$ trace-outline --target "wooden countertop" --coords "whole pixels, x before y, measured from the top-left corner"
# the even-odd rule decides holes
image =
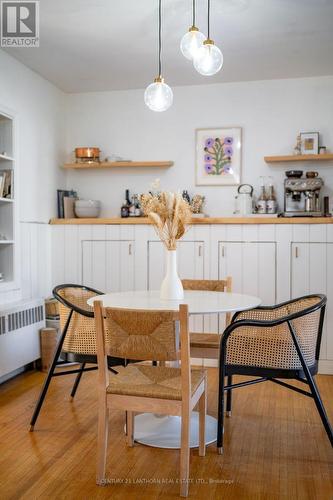
[[[194,218],[191,222],[196,225],[215,224],[333,224],[333,217],[294,217],[292,218],[256,216],[252,217],[216,217]],[[85,218],[63,219],[54,218],[50,220],[50,225],[119,225],[134,225],[151,224],[150,220],[146,217],[132,218],[125,218],[115,217],[113,218]]]

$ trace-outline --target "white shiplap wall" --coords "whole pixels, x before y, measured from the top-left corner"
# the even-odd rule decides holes
[[[44,298],[49,296],[51,292],[51,258],[50,235],[50,227],[47,223],[25,222],[20,222],[21,259],[20,263],[21,299],[40,298]]]

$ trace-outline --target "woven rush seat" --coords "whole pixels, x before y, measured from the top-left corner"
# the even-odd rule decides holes
[[[107,388],[107,393],[114,394],[177,400],[181,400],[181,373],[180,368],[166,367],[160,367],[141,365],[128,365],[126,368],[120,369],[118,374],[110,378],[110,382]],[[191,395],[193,395],[203,380],[206,372],[200,369],[191,369]]]
[[[219,345],[220,345],[221,335],[212,333],[190,333],[190,343],[191,347],[200,348],[207,348],[218,349]]]

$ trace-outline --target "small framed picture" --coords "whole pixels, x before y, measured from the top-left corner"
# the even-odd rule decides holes
[[[300,134],[301,138],[301,154],[305,155],[318,154],[319,150],[319,132],[308,132],[306,133],[302,133]]]
[[[241,127],[229,127],[231,128],[207,129],[196,129],[196,185],[219,186],[237,185],[240,184],[241,172]]]

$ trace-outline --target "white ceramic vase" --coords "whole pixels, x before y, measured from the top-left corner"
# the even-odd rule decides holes
[[[177,271],[177,250],[166,250],[166,264],[167,270],[166,275],[162,283],[160,291],[160,298],[164,300],[182,300],[184,297],[184,292],[182,284]]]

